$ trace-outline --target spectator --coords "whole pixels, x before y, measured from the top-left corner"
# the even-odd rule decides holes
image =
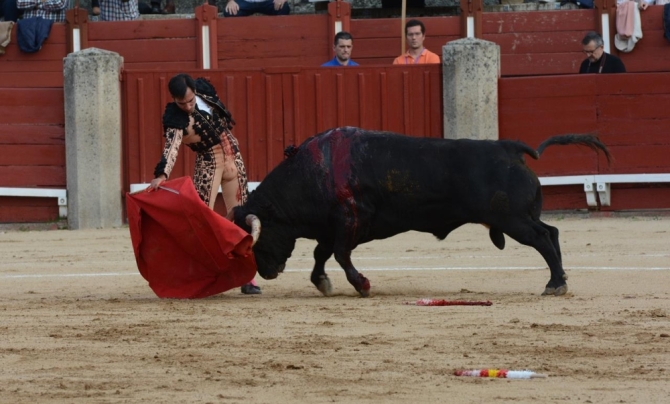
[[[23,18],[42,17],[42,18],[51,20],[55,22],[64,22],[65,18],[66,10],[71,7],[70,0],[17,0],[16,4],[18,9],[23,11]]]
[[[333,49],[335,53],[335,57],[331,60],[323,64],[322,67],[331,66],[359,66],[359,64],[350,59],[353,47],[353,38],[351,34],[342,30],[335,35]]]
[[[231,132],[234,122],[231,115],[219,98],[213,85],[204,78],[194,79],[186,74],[178,74],[169,81],[168,88],[173,101],[167,104],[163,117],[164,135],[166,139],[161,159],[154,170],[154,178],[146,191],[156,190],[169,176],[174,167],[181,143],[190,148],[196,153],[193,183],[201,199],[210,209],[214,208],[219,186],[221,186],[225,208],[229,213],[235,207],[246,202],[248,193],[246,171],[237,141]],[[261,290],[253,281],[242,286],[242,294],[260,294]]]
[[[140,18],[139,8],[137,0],[99,0],[100,12],[100,21],[123,21],[136,20]]]
[[[626,73],[624,63],[616,56],[604,52],[604,43],[602,37],[595,32],[591,31],[586,34],[582,41],[583,52],[587,57],[581,64],[579,71],[580,74],[587,73]]]
[[[268,15],[288,15],[290,12],[290,8],[286,0],[228,0],[224,12],[224,17],[237,17],[248,16],[257,13]]]
[[[0,17],[4,17],[4,21],[11,21],[16,22],[20,18],[23,11],[18,9],[17,4],[17,0],[0,0]]]
[[[402,0],[381,0],[381,8],[387,8],[401,9],[402,5]],[[406,9],[419,8],[425,8],[425,0],[406,0]]]
[[[436,54],[424,48],[423,43],[425,39],[425,26],[421,21],[413,19],[407,22],[405,26],[405,32],[408,49],[406,53],[398,57],[394,60],[393,64],[434,64],[441,63],[440,57]]]
[[[138,2],[139,10],[140,14],[175,14],[175,8],[174,0],[166,0],[165,8],[161,8],[161,0],[151,0],[149,4],[145,2]]]

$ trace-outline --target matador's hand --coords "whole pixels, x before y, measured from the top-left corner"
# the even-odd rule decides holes
[[[152,180],[150,184],[145,191],[149,192],[157,190],[161,183],[165,181],[166,179],[165,175],[160,175],[160,176]]]

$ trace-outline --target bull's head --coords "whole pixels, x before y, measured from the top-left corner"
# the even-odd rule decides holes
[[[263,207],[251,205],[248,203],[243,206],[237,207],[232,211],[232,219],[237,226],[252,234],[255,243],[253,249],[259,275],[265,279],[274,279],[284,270],[286,263],[294,248],[296,239],[290,235],[290,228],[278,222],[274,217],[272,208],[268,206]]]

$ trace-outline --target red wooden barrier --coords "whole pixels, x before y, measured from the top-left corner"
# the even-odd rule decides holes
[[[274,16],[260,16],[252,18],[218,18],[218,61],[220,69],[263,68],[278,66],[319,66],[328,60],[332,58],[332,40],[328,38],[331,31],[328,14],[321,15],[291,15],[278,18]]]
[[[521,139],[534,148],[551,135],[570,133],[596,133],[607,146],[615,159],[609,167],[601,154],[597,158],[592,151],[573,147],[556,147],[548,149],[539,161],[528,159],[529,165],[540,175],[670,173],[670,163],[667,157],[670,153],[670,110],[666,107],[670,98],[670,73],[651,74],[599,75],[582,75],[526,78],[504,78],[500,80],[499,108],[500,139]],[[644,208],[667,209],[670,205],[670,186],[658,185],[639,193],[640,188],[649,188],[645,185],[615,184],[612,205],[603,210],[640,209]],[[566,193],[566,187],[548,187],[548,195],[561,192],[560,199],[550,197],[545,209],[584,208],[584,194],[581,186],[574,186]]]
[[[483,39],[499,44],[501,49],[501,75],[506,76],[513,76],[571,74],[577,72],[584,57],[582,53],[581,41],[587,31],[596,30],[595,14],[593,10],[569,10],[565,11],[528,12],[524,13],[483,13]]]
[[[14,26],[11,36],[12,40],[6,49],[6,53],[0,57],[0,89],[11,88],[63,88],[63,58],[66,54],[66,28],[64,23],[54,23],[49,36],[44,42],[39,52],[29,54],[21,52],[17,44],[16,37],[17,25]]]
[[[44,42],[39,53],[26,54],[20,51],[16,41],[16,25],[12,33],[12,39],[4,55],[0,56],[0,139],[0,187],[43,187],[66,188],[65,167],[63,75],[63,58],[66,53],[66,24],[54,23],[50,35]],[[50,221],[58,217],[58,208],[56,198],[21,198],[0,196],[0,222]]]
[[[237,124],[233,132],[239,141],[250,181],[259,181],[283,159],[283,151],[289,144],[299,144],[310,136],[332,127],[350,125],[376,130],[390,130],[416,136],[442,137],[442,82],[440,65],[417,66],[358,67],[345,69],[325,68],[281,68],[235,71],[191,71],[186,73],[209,78],[216,87],[220,96],[231,111]],[[126,102],[124,121],[124,144],[125,150],[124,175],[126,184],[149,182],[153,177],[153,169],[161,154],[163,141],[161,118],[165,104],[171,100],[167,91],[167,82],[174,72],[127,71],[124,74],[124,98]],[[193,152],[181,152],[174,176],[192,174]]]
[[[243,112],[245,123],[236,129],[238,135],[261,133],[261,140],[247,145],[254,181],[280,160],[284,143],[292,139],[296,142],[328,126],[336,126],[342,122],[415,134],[442,132],[433,115],[441,113],[441,79],[428,72],[430,86],[429,108],[413,109],[424,102],[393,92],[412,87],[415,79],[386,68],[400,52],[400,19],[351,20],[342,12],[343,28],[348,26],[355,38],[353,58],[370,69],[320,73],[317,80],[318,66],[332,57],[332,18],[328,15],[261,17],[250,19],[207,19],[217,26],[209,28],[216,40],[210,40],[211,66],[233,70],[219,84],[232,93],[229,103],[243,105],[231,107],[238,118]],[[40,52],[26,55],[18,50],[15,28],[5,55],[0,56],[0,87],[6,100],[19,100],[2,106],[0,121],[0,146],[6,149],[0,156],[0,186],[28,187],[33,186],[65,187],[62,68],[68,45],[66,24],[55,23]],[[585,32],[599,27],[599,12],[590,10],[505,13],[482,13],[482,39],[492,40],[502,46],[502,76],[517,76],[575,73],[583,59],[580,42]],[[165,76],[181,71],[193,71],[202,63],[203,55],[198,56],[203,18],[90,23],[82,18],[76,21],[82,33],[81,44],[117,52],[124,57],[125,69],[149,69]],[[610,118],[593,121],[595,104],[604,112],[628,111],[628,100],[638,98],[644,106],[639,114],[662,113],[668,95],[643,92],[616,99],[576,90],[561,101],[541,99],[501,99],[501,111],[514,106],[527,110],[523,114],[507,110],[518,122],[501,118],[501,128],[505,136],[516,136],[507,129],[522,130],[519,123],[532,122],[537,133],[555,124],[556,133],[580,124],[574,130],[599,130],[602,135],[637,127],[637,122]],[[620,55],[629,72],[670,71],[670,53],[662,32],[661,6],[652,6],[641,14],[644,36],[631,53]],[[157,134],[162,107],[167,101],[164,83],[157,83],[148,72],[127,89],[124,110],[129,118],[128,105],[149,113],[124,124]],[[0,221],[55,218],[58,208],[30,198],[0,198]],[[421,17],[427,28],[426,47],[439,54],[444,43],[461,38],[459,17]],[[152,160],[141,165],[144,180],[150,173],[161,144],[158,137],[142,143],[142,158]],[[638,158],[650,163],[651,170],[659,156],[645,156],[647,145],[643,144],[639,150],[629,145],[625,156],[633,156],[629,169]],[[540,85],[559,94],[573,83],[553,76]],[[647,119],[641,127],[644,133],[659,133],[667,122],[662,119]],[[659,87],[655,81],[667,77],[660,76],[640,84],[653,90]],[[126,156],[126,168],[137,163],[138,152],[133,148],[134,155]],[[14,158],[16,152],[33,156],[22,164]],[[28,214],[16,215],[16,209],[35,204]],[[161,101],[153,104],[149,98],[160,87]],[[547,115],[542,106],[571,114]],[[183,160],[184,172],[189,172],[192,162],[188,157]],[[580,159],[575,159],[572,171],[584,168]],[[372,114],[368,111],[390,111],[401,104],[402,110]],[[329,114],[316,114],[317,103]],[[345,109],[338,108],[337,96],[344,100]],[[584,207],[580,194],[574,206]],[[285,105],[281,111],[274,110],[275,105]],[[547,119],[535,119],[532,114],[542,115]],[[348,87],[354,83],[363,83],[355,88]],[[418,124],[411,120],[423,116]],[[9,213],[8,205],[17,206]],[[17,110],[24,107],[30,114]]]
[[[172,19],[170,20],[149,20],[100,22],[90,23],[88,31],[89,35],[88,42],[89,46],[107,50],[119,53],[124,59],[124,69],[156,69],[160,70],[173,69],[197,69],[197,54],[198,44],[196,40],[196,21],[192,19]]]
[[[401,39],[400,34],[403,32],[400,19],[394,18],[392,19],[364,19],[351,21],[351,32],[354,38],[354,48],[352,54],[352,59],[361,64],[385,64],[390,65],[396,57],[400,55]],[[461,38],[459,17],[424,17],[420,19],[426,27],[426,39],[423,46],[441,56],[443,46],[448,42]]]

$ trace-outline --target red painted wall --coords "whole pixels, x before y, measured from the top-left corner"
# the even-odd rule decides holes
[[[171,19],[169,20],[145,20],[131,21],[97,22],[88,24],[88,46],[107,50],[119,53],[124,59],[124,69],[196,69],[196,24],[194,19]]]
[[[543,140],[553,135],[569,133],[595,133],[608,147],[613,157],[613,162],[609,166],[606,160],[600,153],[597,157],[592,151],[576,147],[554,147],[547,149],[539,161],[528,160],[529,165],[540,175],[615,174],[655,173],[670,173],[670,130],[670,110],[666,107],[670,99],[670,73],[644,73],[619,75],[582,75],[542,77],[504,78],[499,81],[499,118],[501,139],[521,139],[533,147],[537,147]],[[633,191],[648,187],[644,185],[614,184],[613,189],[612,206],[601,208],[605,210],[644,209],[670,209],[670,186],[661,184],[641,192]],[[565,201],[567,193],[558,198],[548,198],[545,209],[585,208],[584,193],[580,186],[575,186],[570,193],[577,196],[570,202]],[[548,187],[557,189],[550,192],[558,192],[569,187]]]
[[[526,12],[510,13],[483,13],[483,39],[498,43],[501,48],[501,75],[506,76],[526,76],[568,74],[578,73],[580,64],[585,58],[581,51],[581,40],[588,31],[597,31],[598,10],[576,10]],[[631,53],[621,53],[612,45],[611,51],[622,59],[628,72],[643,72],[670,71],[670,45],[663,37],[663,27],[662,18],[663,6],[651,6],[641,13],[643,36]],[[617,29],[612,27],[613,33]]]
[[[352,59],[361,64],[392,64],[393,60],[404,52],[401,48],[401,36],[404,31],[400,19],[362,19],[351,21],[351,32],[354,39],[354,47]],[[460,17],[424,17],[420,19],[426,27],[426,39],[423,46],[441,56],[443,46],[447,43],[460,38]],[[331,51],[330,58],[334,56]]]
[[[217,49],[219,68],[227,69],[281,67],[286,66],[319,66],[332,57],[328,43],[329,32],[328,15],[295,15],[278,18],[261,16],[252,19],[242,18],[219,18],[217,30],[218,36]]]
[[[39,52],[30,54],[21,52],[16,43],[16,24],[12,33],[12,40],[6,49],[6,53],[0,57],[0,162],[0,187],[43,187],[66,188],[65,169],[64,114],[62,59],[66,52],[66,33],[64,24],[54,24],[48,37]],[[0,196],[0,222],[50,221],[58,217],[58,208],[56,198],[21,198]]]
[[[387,70],[394,57],[400,54],[400,19],[354,20],[346,22],[355,38],[354,57],[364,68],[347,71],[340,78],[332,72],[320,72],[319,65],[332,57],[328,15],[217,19],[216,60],[227,75],[216,72],[221,88],[230,92],[229,103],[240,123],[235,133],[245,141],[253,180],[259,180],[281,157],[281,151],[288,141],[298,141],[324,128],[347,123],[420,135],[441,133],[441,89],[441,80],[429,72],[430,80],[401,75],[401,70]],[[661,156],[647,154],[647,137],[663,131],[667,93],[655,80],[664,80],[665,75],[642,81],[646,89],[636,94],[628,87],[637,87],[636,77],[621,95],[595,95],[595,84],[583,83],[566,94],[569,83],[554,75],[536,83],[549,94],[565,94],[562,100],[539,94],[513,97],[511,93],[528,91],[525,84],[510,84],[513,76],[561,74],[575,73],[582,59],[580,41],[586,31],[596,29],[595,10],[504,13],[482,13],[483,38],[501,45],[503,78],[501,88],[501,129],[504,136],[529,136],[528,143],[536,146],[548,127],[556,132],[594,130],[612,141],[620,163],[630,161],[626,169],[633,169],[638,159],[657,167],[663,164]],[[39,53],[23,54],[16,45],[16,28],[5,55],[0,56],[0,90],[5,96],[0,104],[0,186],[65,188],[62,60],[67,54],[66,25],[56,23]],[[158,72],[165,77],[180,71],[193,71],[199,64],[197,48],[198,20],[191,19],[88,23],[88,46],[114,51],[124,57],[126,70],[146,73],[141,91],[126,85],[125,128],[142,127],[146,143],[125,157],[129,177],[135,168],[140,179],[150,175],[155,155],[160,152],[159,118],[166,100],[165,85],[148,72]],[[670,44],[662,37],[662,6],[653,6],[641,14],[644,36],[632,53],[620,55],[630,72],[670,71]],[[54,199],[0,197],[0,222],[56,219],[58,210]],[[460,20],[456,17],[422,17],[427,29],[426,47],[439,54],[443,44],[459,38]],[[588,168],[589,159],[577,154],[569,165],[571,171]],[[634,119],[613,118],[629,112],[633,97],[641,102]],[[618,142],[629,137],[640,140],[638,146],[622,145]],[[135,105],[144,112],[134,118],[127,106]],[[428,98],[407,91],[417,87],[416,80]],[[565,207],[583,207],[581,195]],[[183,172],[188,172],[193,161],[183,159]],[[536,129],[523,134],[524,121]],[[596,114],[607,114],[612,117],[595,121]],[[385,74],[387,85],[382,85],[381,72]],[[551,162],[554,157],[548,152],[545,158]],[[316,114],[317,107],[329,113]],[[564,206],[559,202],[549,208]],[[641,127],[638,118],[645,117]],[[631,135],[639,127],[645,129]]]
[[[238,140],[245,159],[249,181],[259,181],[283,159],[283,151],[288,145],[301,143],[310,136],[332,127],[350,125],[376,130],[390,130],[414,136],[440,137],[442,132],[442,88],[441,67],[437,65],[412,66],[358,67],[345,69],[323,68],[276,68],[245,70],[186,71],[195,76],[204,76],[214,84],[220,96],[232,113],[237,124],[233,131]],[[126,159],[124,166],[126,184],[151,182],[153,170],[160,157],[163,143],[161,118],[164,106],[170,100],[167,91],[167,80],[177,72],[129,71],[124,74],[124,98],[127,104],[124,122],[124,140]],[[185,148],[181,153],[173,176],[192,174],[194,154]]]

